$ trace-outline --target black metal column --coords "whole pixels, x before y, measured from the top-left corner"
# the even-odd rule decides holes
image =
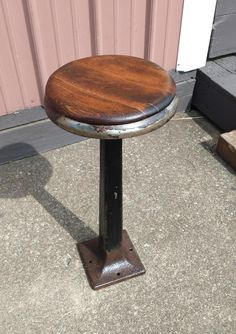
[[[122,235],[122,185],[122,140],[100,140],[100,184],[99,229],[99,234],[100,244],[105,251],[109,251],[120,246]]]
[[[93,239],[82,242],[78,246],[81,258],[90,284],[93,289],[98,289],[145,273],[145,269],[126,231],[122,229],[122,140],[100,140],[100,196],[99,219],[99,236]]]

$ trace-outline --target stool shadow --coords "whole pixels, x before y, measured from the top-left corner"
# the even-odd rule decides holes
[[[44,188],[51,177],[53,172],[53,169],[49,161],[39,154],[34,148],[34,147],[26,143],[14,143],[16,144],[7,145],[0,149],[0,155],[6,155],[10,152],[16,151],[17,152],[30,152],[30,155],[37,155],[37,159],[24,159],[16,162],[19,164],[13,168],[5,168],[4,172],[0,176],[0,197],[5,198],[22,198],[28,195],[32,195],[43,207],[71,236],[77,243],[87,239],[92,238],[97,236],[95,232],[82,221],[71,211],[61,203]]]

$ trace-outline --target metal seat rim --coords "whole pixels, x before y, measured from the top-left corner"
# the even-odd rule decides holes
[[[172,118],[176,111],[178,103],[178,98],[175,96],[171,103],[165,108],[159,112],[140,121],[125,124],[115,125],[98,125],[83,123],[72,119],[65,116],[60,115],[51,120],[60,127],[67,131],[75,134],[81,136],[90,138],[103,139],[121,139],[128,138],[145,134],[154,130],[162,126]]]

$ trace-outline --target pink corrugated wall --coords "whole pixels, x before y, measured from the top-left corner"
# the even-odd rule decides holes
[[[41,104],[45,84],[48,77],[55,69],[65,63],[77,58],[85,57],[94,54],[127,54],[146,58],[158,63],[167,69],[175,68],[177,55],[183,3],[184,0],[0,0],[0,40],[1,44],[0,59],[0,116],[21,109],[36,106]]]

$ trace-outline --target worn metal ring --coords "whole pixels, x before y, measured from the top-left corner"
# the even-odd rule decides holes
[[[64,116],[59,115],[51,120],[65,130],[75,134],[81,136],[99,139],[119,139],[128,138],[145,134],[150,132],[160,127],[170,120],[173,116],[175,114],[178,102],[178,98],[176,96],[172,101],[166,108],[155,114],[140,121],[136,122],[119,125],[97,125],[82,123],[69,118]]]

